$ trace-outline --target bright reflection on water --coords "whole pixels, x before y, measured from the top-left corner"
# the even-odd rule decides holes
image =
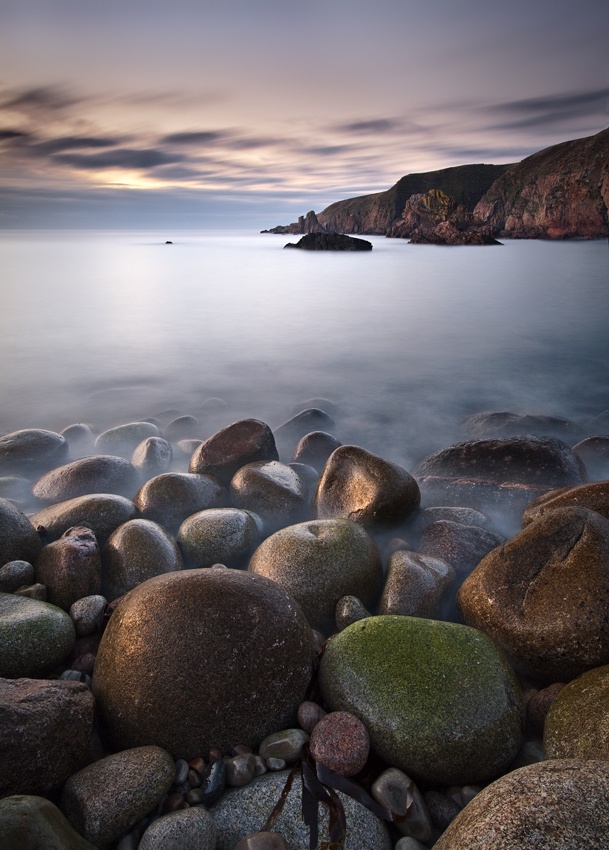
[[[288,237],[250,234],[6,232],[0,235],[3,305],[0,314],[0,431],[36,426],[58,430],[75,421],[86,421],[98,428],[149,416],[169,406],[197,416],[205,398],[218,395],[229,404],[223,416],[202,421],[202,437],[241,416],[255,416],[276,427],[292,415],[294,407],[312,397],[325,396],[340,405],[337,435],[343,442],[356,442],[410,468],[425,453],[460,438],[459,421],[468,413],[492,408],[572,416],[580,420],[609,408],[607,365],[609,358],[609,250],[606,242],[508,242],[502,247],[463,247],[409,246],[405,241],[374,238],[372,253],[312,253],[281,250]]]

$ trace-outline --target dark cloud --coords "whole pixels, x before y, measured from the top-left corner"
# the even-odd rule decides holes
[[[402,122],[394,119],[377,119],[375,120],[364,120],[340,125],[335,128],[337,131],[349,134],[372,134],[393,133],[403,129]]]
[[[570,119],[579,118],[609,116],[609,88],[605,88],[572,94],[559,94],[551,96],[518,100],[496,105],[490,109],[504,119],[493,125],[499,129],[520,129],[542,127],[559,123],[563,125]]]
[[[30,137],[30,134],[22,131],[6,128],[8,129],[0,129],[0,141],[4,141],[8,140],[10,141],[18,139],[22,140]]]
[[[51,113],[61,111],[79,102],[81,98],[75,96],[58,86],[41,86],[28,88],[10,92],[5,92],[3,98],[0,102],[0,109],[8,111],[16,111],[28,113]]]
[[[185,158],[176,154],[168,154],[162,151],[154,149],[145,149],[137,150],[121,148],[98,154],[89,155],[85,154],[60,154],[53,157],[53,161],[62,163],[82,170],[93,170],[107,168],[116,168],[146,170],[167,164],[182,162]]]
[[[164,136],[160,140],[161,144],[193,146],[211,144],[221,141],[227,138],[228,134],[220,131],[195,131],[191,132],[186,132],[176,133]]]
[[[328,157],[343,153],[352,150],[351,145],[329,145],[312,146],[304,148],[304,152],[318,156]]]
[[[112,147],[124,141],[124,138],[67,136],[48,140],[35,145],[31,150],[45,154],[50,154],[59,153],[65,151],[83,149],[96,149]]]

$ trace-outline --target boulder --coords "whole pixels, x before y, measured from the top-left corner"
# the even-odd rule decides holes
[[[522,517],[522,524],[525,526],[541,518],[553,509],[573,506],[585,508],[599,513],[609,520],[609,480],[556,489],[544,494],[531,502],[525,510]]]
[[[158,427],[152,423],[143,421],[129,423],[117,426],[104,431],[96,438],[94,446],[97,451],[104,454],[119,455],[129,460],[138,445],[149,437],[158,437],[162,436]]]
[[[173,812],[157,819],[146,829],[138,845],[138,850],[216,850],[216,827],[213,817],[204,806],[196,806]]]
[[[573,446],[573,451],[582,461],[586,468],[588,480],[593,481],[600,481],[609,478],[609,436],[593,436],[585,439]]]
[[[225,488],[216,479],[206,475],[185,473],[169,472],[154,476],[142,486],[134,498],[134,504],[144,518],[154,521],[175,532],[184,520],[191,515],[203,510],[225,506],[228,498]]]
[[[434,850],[463,850],[470,847],[479,850],[574,850],[579,847],[588,850],[605,850],[609,831],[609,810],[606,803],[609,793],[609,763],[597,760],[559,759],[526,766],[505,775],[484,789],[464,808],[434,845]]]
[[[543,682],[568,681],[586,670],[609,662],[609,521],[595,512],[577,506],[552,510],[485,557],[459,589],[457,603],[464,621],[488,634],[524,673]]]
[[[227,487],[234,473],[243,465],[256,461],[279,460],[272,431],[266,423],[253,419],[245,419],[224,428],[199,445],[195,450],[191,458],[188,472],[213,476]]]
[[[34,582],[34,568],[29,562],[21,560],[14,560],[6,563],[0,567],[0,592],[13,593],[23,586],[32,585]]]
[[[274,436],[279,453],[282,457],[291,458],[299,441],[311,432],[322,431],[333,432],[335,427],[334,420],[323,410],[319,408],[307,408],[299,412],[286,422],[274,429]]]
[[[383,591],[379,605],[379,614],[389,614],[440,619],[446,614],[448,606],[448,598],[454,586],[456,577],[454,568],[445,561],[422,554],[406,550],[398,550],[391,555],[388,564]]]
[[[500,439],[514,436],[531,435],[542,437],[555,437],[570,445],[576,440],[579,433],[579,426],[572,420],[561,417],[539,414],[517,414],[505,411],[486,411],[473,414],[467,417],[462,424],[463,429],[470,439]]]
[[[32,522],[8,500],[0,498],[0,566],[15,560],[23,560],[33,563],[42,547],[42,542]]]
[[[41,471],[62,463],[67,454],[68,445],[64,437],[57,433],[42,429],[22,429],[0,437],[0,471],[9,473],[16,471],[22,473]]]
[[[61,502],[92,493],[111,493],[131,497],[137,488],[138,480],[136,471],[132,464],[119,456],[99,455],[79,459],[51,470],[39,478],[33,486],[33,496],[42,501],[52,503]]]
[[[514,758],[523,740],[524,707],[520,688],[512,670],[490,639],[479,631],[457,624],[412,617],[385,615],[358,621],[329,640],[320,662],[319,681],[323,697],[332,710],[349,712],[359,717],[369,732],[372,751],[389,764],[402,770],[413,779],[436,785],[462,784],[483,782],[503,771]]]
[[[13,794],[46,794],[56,789],[86,763],[93,720],[94,701],[88,686],[79,682],[42,680],[21,678],[16,680],[0,679],[0,715],[2,719],[0,726],[0,795]]]
[[[426,527],[422,534],[419,542],[418,551],[422,553],[449,563],[453,568],[459,580],[463,580],[475,568],[482,558],[504,541],[503,537],[489,530],[476,526],[472,526],[447,520],[439,520]]]
[[[137,471],[141,478],[148,479],[154,476],[164,473],[169,469],[173,456],[171,444],[165,439],[153,436],[147,438],[137,445],[131,458],[131,463]]]
[[[315,501],[318,519],[347,518],[368,528],[398,526],[419,506],[420,496],[418,485],[412,476],[402,468],[357,446],[341,446],[332,453],[325,466],[320,479]]]
[[[146,519],[133,519],[119,526],[110,536],[104,547],[102,554],[103,580],[103,594],[109,602],[123,595],[142,582],[157,575],[182,569],[182,558],[175,540],[161,525]]]
[[[46,586],[48,602],[68,611],[73,603],[84,597],[99,594],[102,587],[102,574],[100,553],[95,536],[88,527],[72,527],[65,532],[60,539],[49,544],[42,549],[36,562],[35,569],[36,581]]]
[[[373,605],[379,593],[382,574],[380,557],[372,540],[359,525],[344,519],[329,519],[305,522],[279,530],[261,543],[251,557],[248,570],[278,583],[296,599],[312,626],[326,634],[333,632],[335,627],[335,606],[344,595],[355,595],[367,606]]]
[[[74,828],[87,840],[99,848],[105,848],[125,833],[154,808],[169,789],[175,776],[175,764],[169,753],[157,746],[142,746],[110,755],[91,764],[71,776],[66,783],[61,796],[60,807]]]
[[[75,631],[72,621],[66,612],[52,604],[12,594],[0,593],[0,676],[8,678],[41,676],[51,671],[58,666],[70,655],[75,643]]]
[[[609,762],[609,734],[607,708],[609,700],[609,664],[593,669],[579,676],[560,690],[552,702],[545,721],[543,739],[544,751],[548,759],[601,759]]]
[[[189,415],[182,415],[173,419],[164,427],[163,432],[166,440],[173,442],[177,442],[183,439],[198,438],[201,431],[201,423],[196,417]]]
[[[90,494],[65,501],[44,508],[32,517],[32,524],[47,543],[58,539],[72,526],[83,526],[89,528],[94,534],[100,547],[104,545],[111,533],[121,524],[135,518],[139,514],[133,503],[125,497],[109,494]]]
[[[296,248],[304,250],[329,251],[371,251],[373,246],[369,241],[338,233],[310,233],[305,235],[296,243],[287,243],[283,248]]]
[[[292,462],[305,464],[313,467],[317,471],[321,473],[328,459],[334,450],[340,447],[341,443],[332,435],[324,431],[317,430],[306,434],[299,440],[293,455]]]
[[[258,461],[246,465],[240,468],[231,479],[230,490],[233,503],[238,508],[255,512],[263,520],[267,533],[305,518],[308,511],[307,489],[296,471],[279,461]]]
[[[260,541],[261,533],[261,520],[252,512],[235,508],[218,508],[200,511],[188,517],[181,525],[177,534],[177,541],[183,554],[186,567],[210,567],[216,564],[223,564],[229,567],[244,567],[250,555]]]
[[[0,800],[0,846],[5,850],[69,850],[96,850],[93,845],[76,832],[60,810],[49,800],[39,796],[29,795],[14,795]]]
[[[193,758],[216,746],[226,751],[238,742],[256,746],[268,733],[291,726],[310,679],[315,649],[312,632],[299,606],[279,585],[263,577],[236,570],[217,568],[178,571],[154,577],[128,593],[116,608],[103,635],[95,664],[93,687],[106,737],[112,746],[119,748],[155,742],[177,756]]]

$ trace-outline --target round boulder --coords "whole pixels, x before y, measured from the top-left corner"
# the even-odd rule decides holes
[[[117,748],[155,742],[177,756],[192,758],[216,746],[226,751],[239,742],[256,747],[268,733],[291,726],[310,679],[315,649],[312,632],[299,606],[279,585],[263,577],[236,570],[216,568],[174,572],[155,577],[135,588],[120,602],[105,631],[97,655],[92,686],[108,741]]]
[[[545,721],[543,741],[546,757],[551,759],[572,758],[609,760],[609,716],[607,710],[609,699],[609,664],[591,670],[578,677],[562,688],[552,702]]]
[[[357,446],[341,446],[332,453],[325,466],[321,476],[316,496],[316,506],[318,519],[347,518],[366,527],[391,526],[400,524],[419,506],[420,496],[418,485],[412,476],[402,468]]]
[[[24,676],[35,677],[50,672],[69,656],[75,644],[75,630],[71,619],[65,611],[51,604],[12,594],[0,593],[0,677],[12,678]]]
[[[195,450],[191,458],[188,472],[214,476],[227,486],[235,473],[243,465],[257,461],[278,460],[278,455],[272,431],[266,423],[253,419],[245,419],[224,428],[199,445]]]
[[[162,526],[147,519],[133,519],[119,526],[110,536],[102,552],[103,594],[109,602],[123,595],[144,581],[157,575],[182,569],[182,558],[175,541]]]
[[[525,510],[522,517],[522,525],[525,526],[545,515],[548,511],[564,507],[580,507],[595,511],[609,520],[609,480],[585,484],[553,490],[535,499]]]
[[[240,468],[231,479],[230,490],[235,507],[256,512],[263,520],[268,532],[305,518],[307,506],[307,490],[297,472],[290,467],[278,461],[258,461],[246,465]]]
[[[379,613],[441,619],[448,607],[448,598],[456,579],[455,571],[451,565],[439,559],[407,550],[398,550],[391,555],[388,564],[385,582],[379,606]]]
[[[47,472],[36,481],[33,488],[33,494],[36,498],[49,503],[61,502],[92,493],[112,493],[120,495],[131,496],[137,488],[138,481],[136,471],[132,464],[120,457],[107,455],[100,455],[76,460]]]
[[[302,523],[279,530],[261,543],[253,554],[248,567],[249,571],[273,580],[286,589],[299,603],[312,626],[327,634],[334,631],[336,603],[345,595],[355,595],[367,606],[372,606],[378,595],[382,578],[382,569],[379,554],[372,540],[360,526],[346,519],[325,519]]]
[[[42,542],[32,522],[8,500],[0,498],[0,566],[15,560],[22,560],[33,563],[42,547]]]
[[[609,763],[597,760],[561,759],[526,766],[505,775],[484,789],[464,808],[434,845],[434,850],[463,850],[470,847],[479,850],[573,850],[581,848],[588,850],[606,850],[609,831],[609,809],[606,804],[609,793]]]
[[[203,510],[220,507],[227,504],[227,494],[225,489],[214,477],[198,474],[170,472],[158,475],[152,478],[142,486],[134,498],[134,503],[143,517],[154,521],[173,531],[178,529],[182,522],[191,515]]]
[[[14,795],[0,800],[0,846],[5,850],[76,850],[97,850],[94,846],[77,833],[59,809],[46,798],[33,795]]]
[[[104,431],[96,438],[94,446],[98,452],[121,456],[129,459],[138,445],[149,437],[158,437],[162,436],[158,427],[152,423],[143,421],[129,423],[117,426]]]
[[[457,604],[464,622],[487,633],[523,673],[542,682],[568,681],[586,670],[609,662],[609,521],[596,512],[576,507],[567,507],[550,511],[485,557],[462,585],[458,593]]]
[[[372,750],[390,765],[398,767],[416,780],[443,785],[482,782],[500,773],[515,757],[523,739],[524,707],[520,688],[512,670],[489,638],[476,630],[458,624],[411,617],[385,615],[358,621],[331,639],[321,660],[319,678],[323,697],[333,711],[349,711],[363,722],[370,736]]]
[[[177,534],[177,540],[182,551],[186,565],[190,567],[209,567],[220,563],[230,567],[244,567],[248,557],[260,541],[260,520],[251,512],[234,508],[218,508],[200,511],[187,518],[181,525]]]
[[[22,429],[0,437],[0,470],[11,470],[33,471],[47,469],[61,463],[67,454],[68,445],[64,437],[57,433],[42,429]]]
[[[588,475],[589,481],[599,481],[609,478],[609,436],[592,436],[583,440],[579,443],[573,446],[573,451],[582,461],[585,465]]]
[[[173,453],[171,445],[167,440],[160,437],[148,437],[136,446],[131,458],[131,462],[142,478],[149,478],[166,472],[170,465],[173,457]]]
[[[323,431],[314,431],[307,434],[301,438],[296,447],[292,460],[295,463],[299,463],[309,465],[319,472],[321,472],[332,452],[341,446],[340,441],[330,434]]]
[[[121,524],[135,518],[138,512],[133,502],[124,497],[110,494],[90,494],[48,506],[37,513],[32,519],[33,527],[49,542],[59,539],[72,526],[83,526],[89,528],[94,533],[100,548],[104,545],[110,534]]]

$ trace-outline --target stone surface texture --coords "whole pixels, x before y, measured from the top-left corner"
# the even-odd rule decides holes
[[[86,527],[76,526],[67,530],[60,539],[43,547],[36,561],[35,570],[36,581],[47,587],[47,601],[67,611],[73,603],[84,597],[99,594],[102,586],[101,558],[96,538],[92,531]]]
[[[93,845],[76,832],[60,810],[46,798],[34,795],[13,795],[0,800],[0,847],[4,850],[96,850]]]
[[[110,534],[121,524],[137,517],[138,512],[133,502],[124,497],[110,494],[90,494],[54,504],[43,509],[32,516],[32,524],[44,538],[45,542],[51,542],[58,539],[72,526],[83,526],[91,529],[95,535],[99,546],[102,548]]]
[[[146,519],[133,519],[119,526],[110,536],[102,552],[103,580],[103,593],[107,600],[111,601],[123,595],[142,582],[157,575],[182,569],[182,558],[175,540],[161,525]]]
[[[75,630],[72,621],[66,612],[54,605],[17,595],[0,593],[0,676],[10,678],[22,676],[29,677],[36,677],[50,672],[68,658],[74,646],[75,640]]]
[[[190,461],[188,472],[213,476],[219,479],[227,487],[231,478],[240,467],[250,462],[279,460],[273,434],[268,425],[256,419],[245,419],[227,426],[199,445],[195,450]]]
[[[544,725],[543,746],[547,758],[552,759],[572,758],[609,760],[609,713],[607,709],[609,702],[609,664],[584,673],[562,688],[551,703]]]

